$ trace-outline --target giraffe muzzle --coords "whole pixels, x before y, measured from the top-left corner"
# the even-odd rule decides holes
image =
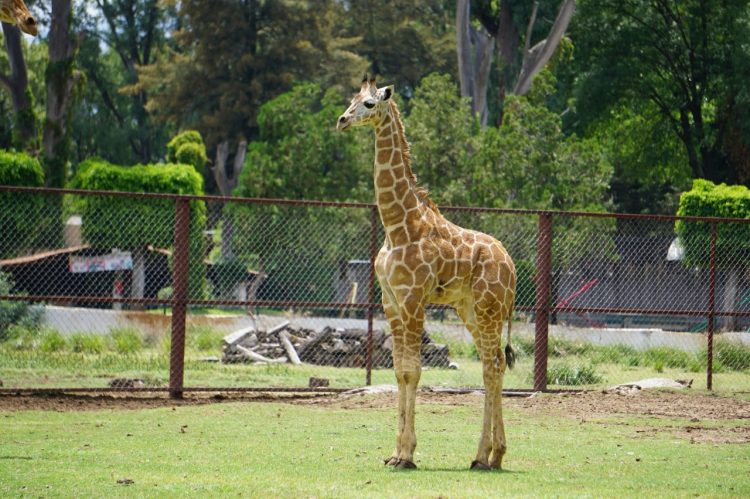
[[[343,115],[338,119],[337,123],[337,127],[336,125],[337,130],[342,131],[349,127],[351,122],[351,120],[345,115]]]

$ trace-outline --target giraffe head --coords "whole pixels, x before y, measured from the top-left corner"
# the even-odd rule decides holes
[[[369,124],[374,125],[378,123],[379,119],[388,108],[389,102],[393,94],[393,86],[388,86],[380,88],[376,86],[375,79],[369,79],[366,74],[362,81],[362,85],[360,91],[354,95],[348,108],[339,118],[337,124],[337,130],[343,130],[357,126],[361,126]]]
[[[16,25],[24,32],[33,36],[37,35],[38,29],[36,19],[30,13],[23,0],[0,0],[0,21],[7,23]]]

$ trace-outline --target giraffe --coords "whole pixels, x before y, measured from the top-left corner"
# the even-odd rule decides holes
[[[24,32],[35,37],[38,32],[38,28],[36,20],[30,13],[23,0],[0,0],[0,22],[16,25]]]
[[[385,241],[376,258],[375,269],[382,291],[383,306],[393,337],[393,361],[398,388],[398,427],[395,451],[384,463],[399,469],[415,469],[414,452],[416,447],[415,418],[416,393],[421,374],[421,337],[427,304],[445,304],[454,308],[473,337],[482,363],[485,392],[483,425],[476,458],[471,464],[472,469],[488,470],[500,468],[507,447],[501,408],[502,381],[506,366],[511,367],[515,357],[511,342],[511,318],[515,296],[516,276],[514,264],[501,243],[488,235],[460,227],[445,219],[426,191],[418,186],[411,168],[410,154],[398,108],[393,98],[393,86],[377,88],[375,81],[365,75],[361,88],[337,123],[338,131],[368,125],[375,128],[375,157],[374,178],[376,202],[385,233]],[[501,346],[502,326],[508,320],[508,340],[504,353]]]

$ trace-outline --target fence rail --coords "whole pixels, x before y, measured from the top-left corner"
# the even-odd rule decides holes
[[[125,378],[143,376],[145,385],[168,390],[174,398],[203,385],[213,389],[237,389],[286,384],[297,386],[318,374],[341,386],[384,379],[377,367],[388,367],[388,339],[372,264],[383,236],[376,207],[370,204],[28,188],[0,186],[0,358],[0,380],[9,388],[48,388],[50,383],[91,390],[114,372]],[[618,382],[626,375],[705,373],[705,388],[712,389],[718,374],[721,389],[750,390],[750,253],[744,231],[750,220],[625,214],[536,211],[443,206],[443,215],[460,225],[489,233],[503,242],[516,262],[519,277],[515,320],[529,325],[518,338],[524,365],[533,375],[508,374],[513,388],[566,388]],[[447,367],[447,356],[461,352],[464,366],[458,375],[435,369],[433,383],[459,385],[481,384],[481,371],[466,343],[467,335],[446,307],[430,307],[429,333],[451,348],[426,340],[422,358],[437,367]],[[200,356],[218,351],[227,332],[247,330],[245,346],[225,345],[219,368]],[[290,346],[302,353],[304,367],[288,372],[272,362]],[[251,369],[229,363],[246,355],[247,345],[269,364]],[[273,331],[283,322],[290,322],[285,331]],[[167,365],[168,380],[158,373]]]

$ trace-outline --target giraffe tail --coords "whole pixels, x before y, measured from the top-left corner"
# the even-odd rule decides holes
[[[511,335],[512,324],[513,306],[511,306],[510,312],[507,319],[508,323],[508,336],[507,343],[505,349],[505,355],[507,367],[510,369],[512,369],[515,363],[516,357],[516,352],[512,346]]]

